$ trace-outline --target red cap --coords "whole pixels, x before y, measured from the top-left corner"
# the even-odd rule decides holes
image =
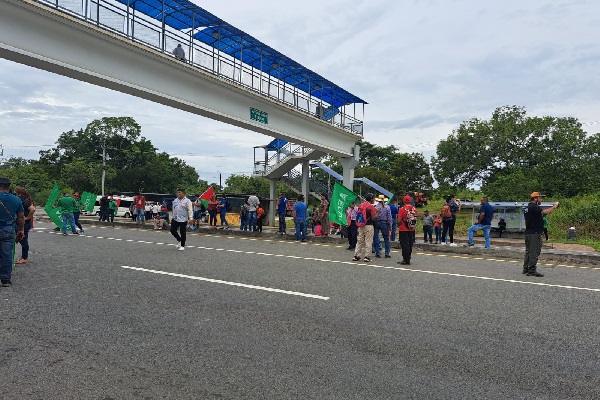
[[[412,202],[412,200],[411,196],[407,195],[403,197],[403,201],[406,205],[407,204]]]

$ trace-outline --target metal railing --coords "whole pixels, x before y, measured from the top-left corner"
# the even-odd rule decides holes
[[[307,147],[290,143],[288,143],[280,149],[274,152],[269,158],[264,161],[256,161],[256,157],[255,155],[254,170],[254,175],[266,175],[271,171],[275,169],[290,157],[296,156],[303,157],[308,155],[314,151],[314,149]],[[265,148],[265,153],[267,156],[268,152]]]
[[[294,108],[298,111],[352,133],[362,135],[363,131],[363,122],[357,118],[346,111],[346,106],[335,108],[323,101],[271,75],[244,63],[194,38],[195,28],[186,32],[175,29],[124,4],[109,0],[35,0],[40,3],[77,18],[155,50],[172,56],[172,50],[180,43],[187,51],[187,58],[184,62],[213,74],[233,84],[242,86],[269,98],[274,101],[282,103]]]

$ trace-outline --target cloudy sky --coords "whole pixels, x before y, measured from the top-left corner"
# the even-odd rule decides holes
[[[530,115],[572,116],[578,118],[589,133],[600,132],[600,2],[592,0],[519,0],[497,1],[465,0],[305,0],[299,3],[270,0],[241,1],[194,0],[202,7],[367,101],[365,120],[365,140],[380,145],[395,145],[403,150],[422,152],[428,157],[434,154],[436,142],[447,136],[461,122],[474,116],[488,118],[496,107],[504,105],[524,105]],[[142,134],[161,150],[182,158],[196,168],[202,179],[217,183],[219,170],[225,179],[229,174],[251,174],[253,161],[253,146],[266,144],[271,138],[130,96],[0,59],[0,143],[4,148],[4,155],[37,158],[38,146],[52,145],[62,132],[81,128],[94,119],[106,116],[131,116],[142,125]],[[169,138],[188,133],[188,146],[179,147]]]

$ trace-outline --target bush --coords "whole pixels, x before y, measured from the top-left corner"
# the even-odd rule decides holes
[[[553,213],[548,216],[549,223],[548,227],[550,235],[556,237],[564,237],[570,226],[576,228],[578,238],[587,239],[600,240],[600,191],[594,194],[578,196],[563,200],[559,208]]]

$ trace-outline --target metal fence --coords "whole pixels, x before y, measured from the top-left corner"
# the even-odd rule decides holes
[[[186,52],[186,63],[215,75],[234,84],[239,85],[268,97],[272,100],[288,105],[299,111],[337,127],[359,135],[363,135],[363,122],[357,118],[356,104],[351,104],[336,109],[331,105],[271,75],[246,64],[200,41],[193,38],[194,30],[187,32],[179,31],[128,6],[118,2],[109,0],[36,0],[40,3],[126,38],[146,47],[172,56],[172,50],[180,43]]]

